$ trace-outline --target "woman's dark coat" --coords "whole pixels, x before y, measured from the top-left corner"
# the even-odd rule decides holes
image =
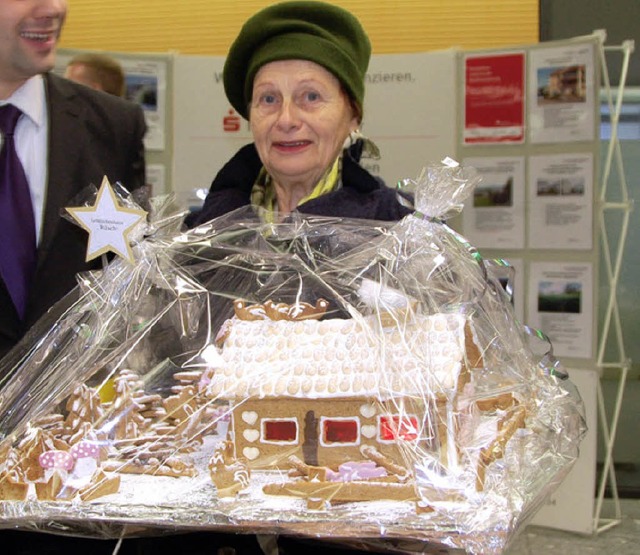
[[[386,221],[396,221],[411,213],[412,209],[399,203],[397,193],[358,164],[360,150],[357,145],[344,152],[342,174],[342,187],[335,191],[310,200],[298,206],[297,210],[303,214],[333,217],[353,218]],[[201,211],[188,217],[186,223],[188,227],[193,227],[234,210],[250,204],[251,191],[262,166],[254,145],[250,144],[245,146],[223,167],[214,180]]]

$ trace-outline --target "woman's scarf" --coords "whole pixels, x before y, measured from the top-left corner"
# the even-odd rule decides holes
[[[359,152],[357,158],[363,157],[379,159],[379,149],[375,144],[356,130],[349,135],[345,141],[344,148],[334,162],[309,194],[298,202],[298,206],[308,201],[341,188],[342,184],[342,161],[344,150],[356,145]],[[260,171],[251,191],[251,205],[258,211],[263,213],[265,218],[268,223],[278,222],[278,205],[275,187],[271,177],[263,165]]]

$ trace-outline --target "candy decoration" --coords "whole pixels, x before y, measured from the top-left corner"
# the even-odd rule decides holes
[[[384,477],[388,476],[388,472],[384,468],[377,466],[375,462],[371,461],[353,461],[344,463],[339,466],[338,472],[332,471],[327,474],[327,480],[332,481],[340,481],[347,482],[361,480],[367,480]]]
[[[86,457],[98,460],[100,459],[100,448],[99,444],[95,442],[86,441],[82,441],[72,446],[70,452],[74,459],[86,458]]]
[[[74,458],[69,452],[60,450],[51,450],[43,453],[39,456],[39,463],[42,468],[47,469],[53,469],[64,470],[68,472],[73,469],[75,462]]]

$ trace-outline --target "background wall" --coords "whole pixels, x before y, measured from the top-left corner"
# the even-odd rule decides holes
[[[224,55],[242,23],[257,10],[274,2],[249,0],[164,0],[69,0],[69,14],[61,45],[65,48],[96,49],[130,52],[160,52],[175,51],[186,54]],[[517,44],[530,44],[538,41],[538,0],[332,0],[337,4],[347,8],[359,17],[370,36],[375,53],[421,52],[458,46],[468,49]]]
[[[625,40],[635,40],[636,49],[640,49],[640,2],[636,0],[540,0],[540,41],[564,39],[584,34],[588,34],[597,29],[605,29],[607,33],[607,44],[619,44]],[[640,57],[637,52],[630,60],[627,84],[631,86],[640,86]],[[616,56],[609,53],[607,62],[611,64],[610,73],[612,83],[619,83],[619,65],[615,66]]]

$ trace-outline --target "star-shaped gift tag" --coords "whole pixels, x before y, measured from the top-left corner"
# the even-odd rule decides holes
[[[92,207],[86,207],[66,208],[67,212],[89,233],[86,261],[90,261],[108,252],[112,252],[134,264],[133,253],[129,244],[129,235],[138,223],[146,217],[147,211],[137,209],[123,208],[118,204],[116,195],[106,176],[105,176],[99,189],[95,203]]]

